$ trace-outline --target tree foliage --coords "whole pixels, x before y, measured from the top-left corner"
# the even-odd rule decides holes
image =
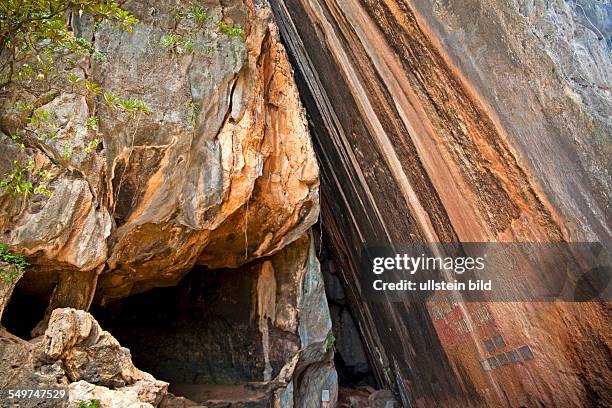
[[[0,46],[2,50],[3,84],[18,79],[23,79],[33,76],[44,75],[53,70],[53,53],[65,51],[81,55],[95,54],[95,50],[89,41],[75,36],[71,28],[69,18],[71,13],[88,14],[99,24],[104,21],[131,32],[132,26],[139,21],[116,2],[106,0],[83,0],[73,1],[51,0],[0,0]],[[36,58],[34,64],[27,63],[33,55]],[[19,69],[14,68],[24,62]]]
[[[117,2],[108,0],[0,0],[0,98],[8,92],[18,96],[14,107],[18,110],[18,125],[10,129],[1,128],[23,152],[27,148],[38,148],[46,141],[56,137],[61,127],[61,120],[55,112],[43,108],[61,93],[75,93],[84,95],[106,105],[111,109],[117,109],[132,115],[152,113],[145,102],[135,98],[123,97],[104,89],[98,84],[83,75],[82,63],[92,58],[104,61],[106,57],[90,41],[75,34],[72,25],[75,16],[89,18],[95,30],[104,23],[129,32],[138,20]],[[26,197],[33,193],[51,194],[44,184],[48,175],[31,160],[24,162],[16,158],[13,162],[13,171],[0,177],[0,189]],[[84,148],[85,153],[91,152],[99,142],[97,132],[98,120],[94,111],[82,125],[91,138]],[[69,160],[71,155],[69,143],[65,143],[59,160]]]
[[[25,258],[21,255],[15,254],[9,250],[8,246],[4,244],[0,244],[0,259],[3,263],[8,264],[8,267],[0,267],[0,281],[8,282],[17,280],[23,273],[24,270],[29,264]]]

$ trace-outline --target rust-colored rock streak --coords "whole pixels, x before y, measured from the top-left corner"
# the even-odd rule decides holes
[[[612,101],[593,86],[590,90],[573,82],[563,58],[554,58],[559,49],[546,48],[525,19],[556,12],[494,1],[460,2],[395,1],[274,0],[272,4],[284,39],[296,66],[299,89],[311,116],[322,173],[324,228],[348,285],[347,289],[380,381],[394,390],[406,406],[580,406],[594,404],[612,405],[610,361],[611,334],[609,304],[559,304],[430,302],[364,304],[357,270],[362,248],[368,243],[477,241],[599,241],[609,246],[611,235],[609,210],[612,184],[605,168],[609,167],[609,142],[610,124],[605,115],[612,111]],[[501,333],[507,346],[529,345],[535,358],[518,365],[485,371],[480,362],[490,357],[483,341]],[[609,78],[609,57],[593,65]],[[569,35],[559,26],[546,32],[559,40]],[[564,12],[570,23],[579,18],[572,8]],[[606,45],[589,43],[595,51]]]

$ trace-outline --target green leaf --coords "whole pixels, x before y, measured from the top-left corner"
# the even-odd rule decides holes
[[[225,21],[220,21],[218,25],[219,30],[223,33],[231,37],[239,37],[244,39],[244,30],[238,25],[230,25],[224,22]]]
[[[193,6],[191,7],[190,7],[188,15],[195,20],[196,24],[200,25],[201,26],[208,20],[207,11],[205,8],[198,6]]]
[[[86,127],[91,130],[95,130],[94,131],[98,129],[98,124],[99,120],[98,117],[94,116],[89,116],[86,121]]]
[[[160,44],[165,48],[170,48],[174,47],[177,43],[178,42],[178,38],[176,34],[164,34],[160,39]]]

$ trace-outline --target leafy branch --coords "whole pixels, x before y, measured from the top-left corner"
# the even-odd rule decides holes
[[[68,23],[71,14],[90,14],[98,24],[104,21],[129,32],[138,20],[116,2],[108,0],[1,0],[0,5],[0,42],[2,69],[2,86],[15,80],[34,75],[38,77],[52,68],[54,54],[65,52],[80,55],[94,55],[96,51],[88,40],[75,36]],[[27,64],[17,67],[15,65],[21,63],[35,56],[35,64]]]
[[[237,37],[245,39],[244,38],[244,29],[238,25],[230,25],[223,21],[218,22],[218,27],[221,32],[231,37]]]
[[[21,255],[15,254],[11,252],[6,244],[0,244],[0,261],[1,261],[9,265],[9,268],[4,269],[0,269],[0,280],[4,282],[13,282],[19,278],[23,273],[25,269],[29,264],[25,258]]]
[[[20,125],[10,130],[11,138],[23,152],[26,147],[41,148],[41,142],[55,138],[61,129],[61,123],[56,113],[42,107],[63,93],[77,93],[105,103],[110,109],[118,109],[131,115],[152,113],[145,102],[136,98],[124,98],[104,90],[99,84],[77,75],[78,59],[93,58],[104,62],[107,57],[88,40],[77,36],[72,29],[72,16],[85,14],[93,18],[95,30],[105,22],[115,28],[131,32],[138,19],[120,6],[118,2],[110,0],[0,0],[0,90],[5,93],[7,89],[18,96],[14,106],[19,110]],[[32,160],[15,159],[13,163],[13,169],[0,179],[0,188],[13,194],[27,197],[32,194],[42,194],[50,196],[51,192],[47,189],[48,173],[38,168]],[[85,155],[91,152],[99,145],[98,128],[98,119],[94,111],[82,125],[85,130],[76,130],[76,136],[83,136],[87,133],[94,134],[86,144],[84,149]],[[64,141],[61,157],[67,161],[72,154],[70,141]]]

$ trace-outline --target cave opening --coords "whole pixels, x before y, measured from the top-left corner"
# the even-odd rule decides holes
[[[258,282],[261,270],[256,265],[233,269],[221,269],[211,270],[199,265],[183,276],[176,286],[157,288],[121,299],[109,301],[104,305],[92,305],[91,312],[103,328],[111,333],[122,345],[130,350],[135,366],[159,379],[170,383],[170,393],[198,403],[234,403],[250,401],[256,404],[262,394],[258,385],[276,376],[287,362],[300,349],[300,338],[294,333],[269,325],[266,348],[257,310]],[[337,270],[330,252],[320,238],[318,231],[312,231],[320,264],[331,317],[334,340],[334,361],[340,386],[346,389],[377,389],[377,383],[373,373],[357,326],[350,311]],[[286,279],[277,271],[277,296],[280,296],[282,280],[294,278],[288,270]]]
[[[277,374],[284,365],[286,352],[297,349],[298,339],[291,333],[274,330],[275,345],[285,344],[285,349],[276,346],[265,353],[262,338],[253,306],[254,287],[257,283],[256,271],[240,269],[209,270],[204,267],[196,267],[181,279],[176,286],[159,288],[110,302],[103,306],[94,305],[91,311],[103,328],[113,334],[122,345],[130,350],[135,366],[170,384],[169,392],[199,403],[223,402],[230,403],[249,401],[255,403],[264,396],[255,385],[266,380],[266,370],[272,367],[272,374]]]
[[[258,285],[264,260],[235,269],[210,269],[198,265],[173,286],[156,288],[119,299],[109,301],[102,305],[94,303],[90,310],[103,329],[111,333],[121,345],[129,349],[135,366],[159,379],[170,383],[170,393],[198,403],[254,403],[265,398],[265,391],[259,385],[276,376],[287,362],[300,348],[300,338],[295,332],[287,331],[266,323],[268,329],[266,348],[257,309],[259,290]],[[332,323],[334,358],[341,393],[354,390],[373,390],[379,388],[369,362],[369,358],[346,296],[340,272],[317,224],[312,233],[316,254],[319,261]],[[38,335],[42,334],[38,327],[43,320],[58,281],[58,274],[49,274],[45,279],[26,273],[17,284],[3,316],[2,325],[10,332],[24,339],[30,340],[35,327]],[[295,278],[295,270],[289,268],[284,271],[276,270],[277,296],[281,296],[283,281],[290,282]]]
[[[178,398],[209,406],[265,406],[268,391],[261,385],[276,376],[291,357],[299,351],[301,343],[299,335],[266,323],[269,331],[265,343],[257,304],[262,295],[260,286],[263,264],[270,262],[266,258],[235,269],[209,269],[204,266],[197,266],[183,276],[175,286],[159,287],[101,304],[94,303],[89,310],[103,329],[111,333],[122,346],[129,349],[135,366],[170,384],[169,391]],[[334,357],[340,398],[379,389],[362,337],[346,296],[341,273],[317,223],[310,234],[319,263],[332,325]],[[60,280],[60,273],[32,274],[26,272],[16,285],[1,321],[8,332],[27,340],[42,334],[45,316]],[[279,288],[284,284],[294,287],[299,256],[287,255],[283,261],[270,259],[275,263],[276,296],[286,296],[287,290]],[[273,296],[273,292],[264,292],[263,296]]]
[[[34,330],[44,318],[52,296],[54,289],[57,284],[58,276],[53,273],[44,274],[30,273],[26,271],[17,283],[2,316],[1,324],[7,331],[23,339],[28,340],[32,339]],[[37,332],[35,335],[41,334]]]
[[[313,229],[317,250],[317,254],[321,267],[321,271],[325,284],[325,290],[332,322],[332,329],[335,340],[334,349],[334,363],[338,376],[338,385],[346,390],[357,390],[362,389],[371,391],[380,388],[371,366],[370,360],[363,337],[360,331],[350,304],[350,299],[347,297],[341,271],[322,231],[322,226],[319,222]]]

